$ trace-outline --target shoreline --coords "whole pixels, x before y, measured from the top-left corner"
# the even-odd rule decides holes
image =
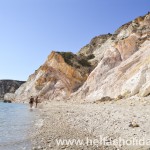
[[[36,110],[34,113],[30,112],[27,105],[20,103],[6,103],[0,102],[0,129],[1,133],[0,138],[0,149],[7,150],[18,150],[20,149],[29,150],[32,148],[31,145],[31,136],[30,136],[33,126],[35,120],[34,119],[36,116]]]
[[[86,150],[97,150],[101,148],[103,150],[116,150],[117,148],[123,150],[147,150],[150,146],[150,145],[146,146],[130,146],[124,145],[120,146],[116,145],[111,146],[105,145],[89,145],[84,143],[84,145],[75,145],[77,144],[69,145],[66,144],[62,145],[58,145],[57,141],[61,139],[62,140],[74,139],[81,140],[85,140],[86,138],[93,139],[97,139],[101,136],[108,137],[107,142],[111,139],[112,141],[120,138],[127,140],[131,138],[135,138],[142,139],[144,136],[146,139],[150,139],[149,125],[150,119],[149,120],[150,110],[150,102],[149,98],[145,99],[141,99],[136,97],[132,97],[134,98],[125,99],[117,101],[101,102],[98,104],[92,104],[88,103],[84,104],[76,104],[61,102],[51,102],[46,104],[41,110],[41,115],[40,119],[43,119],[43,124],[40,129],[36,127],[36,135],[34,139],[32,139],[33,149],[37,150],[42,148],[46,150],[57,150],[61,149],[70,150],[70,149],[77,150],[81,149]],[[133,121],[139,125],[136,127],[130,126]]]

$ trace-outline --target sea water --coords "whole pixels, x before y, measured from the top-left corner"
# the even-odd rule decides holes
[[[30,150],[31,148],[30,133],[32,132],[32,128],[35,120],[36,112],[37,114],[36,110],[31,110],[28,105],[22,104],[8,103],[4,103],[0,102],[0,150]]]

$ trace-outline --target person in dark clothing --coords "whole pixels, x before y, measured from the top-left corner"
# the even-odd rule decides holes
[[[35,100],[36,105],[36,109],[39,101],[38,100],[38,95]]]
[[[30,108],[32,108],[33,107],[34,99],[31,95],[31,97],[29,103],[30,104]]]

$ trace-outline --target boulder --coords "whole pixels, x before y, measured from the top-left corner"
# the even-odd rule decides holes
[[[7,101],[14,101],[15,96],[14,93],[7,93],[6,95],[5,93],[4,100]]]
[[[9,100],[5,100],[2,102],[7,103],[13,103]]]

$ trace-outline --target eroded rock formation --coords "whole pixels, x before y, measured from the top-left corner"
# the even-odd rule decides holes
[[[45,63],[33,74],[29,77],[28,81],[24,84],[15,92],[14,96],[17,101],[29,99],[30,96],[38,96],[43,99],[46,100],[59,100],[64,99],[69,97],[71,93],[76,91],[83,84],[87,78],[93,67],[83,56],[81,57],[69,52],[67,53],[59,52],[55,52],[53,51],[48,57]]]
[[[140,17],[127,24],[122,26],[121,28],[117,30],[115,34],[104,43],[95,53],[100,53],[101,49],[105,48],[104,52],[99,55],[101,59],[97,67],[92,71],[84,85],[72,96],[84,100],[88,101],[94,101],[103,97],[108,96],[113,98],[117,98],[119,96],[128,97],[133,95],[146,96],[150,93],[150,84],[149,75],[150,67],[149,63],[150,59],[150,14],[145,15],[147,16]]]
[[[101,35],[96,37],[91,40],[91,42],[82,48],[77,55],[71,53],[53,52],[49,55],[47,60],[34,74],[29,77],[28,81],[24,84],[17,90],[13,96],[17,100],[30,98],[31,94],[33,96],[39,95],[42,99],[55,100],[69,99],[83,101],[81,100],[90,101],[95,101],[105,97],[117,98],[120,97],[128,97],[134,95],[142,96],[146,96],[150,94],[150,64],[149,66],[150,58],[150,14],[144,15],[146,16],[139,17],[132,21],[126,24],[121,27],[113,34]]]

